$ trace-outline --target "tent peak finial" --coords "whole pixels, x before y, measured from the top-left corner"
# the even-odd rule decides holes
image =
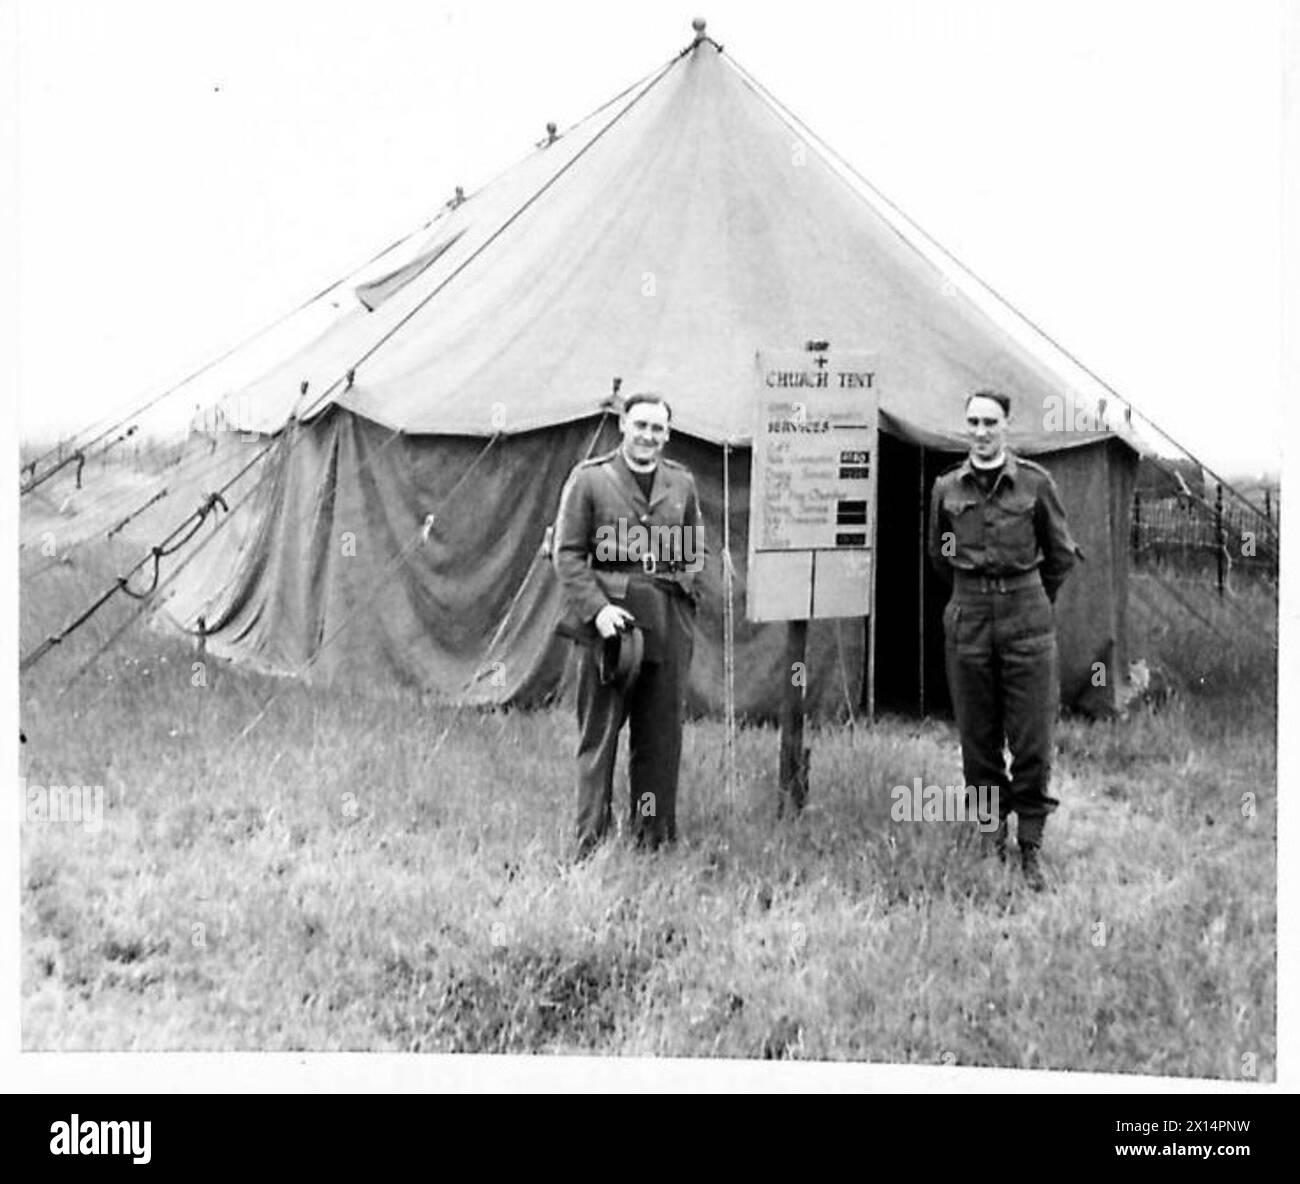
[[[694,33],[693,41],[680,52],[682,57],[698,48],[702,44],[707,42],[713,46],[720,55],[724,47],[706,33],[707,23],[704,17],[695,17],[692,22]]]

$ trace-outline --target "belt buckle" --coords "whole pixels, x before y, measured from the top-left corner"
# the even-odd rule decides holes
[[[657,574],[658,566],[657,556],[652,552],[646,552],[641,557],[641,565],[646,575],[653,576]]]

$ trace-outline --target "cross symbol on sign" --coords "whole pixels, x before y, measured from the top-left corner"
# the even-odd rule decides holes
[[[814,361],[819,370],[824,369],[827,364],[828,359],[823,355],[815,357]]]

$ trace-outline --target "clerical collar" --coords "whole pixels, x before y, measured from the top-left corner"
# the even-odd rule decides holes
[[[969,461],[972,467],[977,470],[990,471],[997,470],[1005,465],[1006,455],[1005,449],[999,453],[997,457],[989,461],[980,461],[973,454],[969,457]]]
[[[644,466],[634,463],[628,456],[624,450],[620,450],[620,456],[627,467],[633,474],[652,474],[657,467],[658,462],[656,461]]]

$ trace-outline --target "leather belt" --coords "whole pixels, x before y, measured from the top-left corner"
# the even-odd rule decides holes
[[[1041,585],[1040,573],[1036,570],[1004,576],[990,576],[954,568],[954,590],[965,593],[1008,593],[1023,589]]]
[[[682,561],[669,561],[659,560],[652,554],[647,553],[640,561],[610,562],[591,562],[592,570],[651,576],[665,576],[688,570],[687,564]]]

